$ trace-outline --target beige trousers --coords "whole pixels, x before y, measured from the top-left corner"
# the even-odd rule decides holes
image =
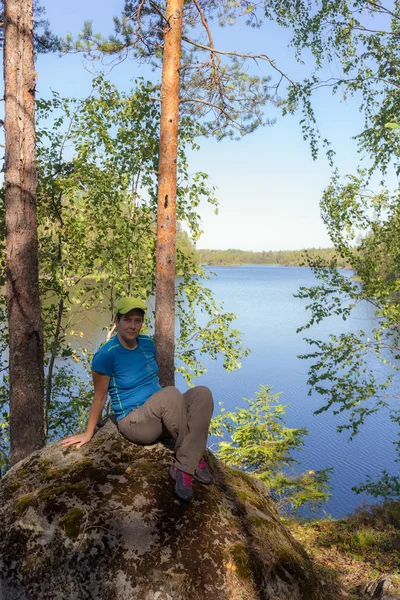
[[[134,443],[143,444],[152,444],[159,438],[169,434],[176,440],[175,447],[175,465],[179,469],[193,475],[204,452],[206,447],[209,426],[213,411],[213,398],[210,390],[204,386],[198,386],[190,389],[183,394],[175,387],[169,386],[155,393],[140,407],[131,411],[127,416],[117,422],[118,427],[123,436]]]

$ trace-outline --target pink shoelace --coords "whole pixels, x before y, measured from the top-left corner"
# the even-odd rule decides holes
[[[202,457],[199,462],[197,469],[203,469],[207,468],[207,465],[203,457]]]
[[[182,481],[184,486],[188,487],[192,487],[192,479],[193,479],[191,475],[183,471],[182,472]]]

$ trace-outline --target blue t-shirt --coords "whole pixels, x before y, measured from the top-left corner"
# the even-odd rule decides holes
[[[132,410],[142,405],[151,396],[162,388],[159,383],[154,341],[147,335],[139,335],[137,339],[138,346],[132,350],[126,348],[120,343],[117,334],[101,347],[94,356],[92,362],[92,370],[110,376],[109,391],[114,412],[118,421],[124,417]]]

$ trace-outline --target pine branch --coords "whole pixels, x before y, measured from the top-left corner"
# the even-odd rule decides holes
[[[211,52],[219,55],[230,56],[246,59],[254,60],[258,65],[257,60],[262,60],[268,62],[272,68],[280,74],[282,78],[289,82],[289,83],[293,85],[297,85],[286,74],[277,67],[274,60],[270,59],[267,55],[263,54],[259,54],[257,55],[253,54],[241,53],[233,51],[225,51],[219,50],[213,47],[202,44],[191,39],[186,36],[183,36],[182,39],[188,43],[194,46]]]
[[[217,110],[223,114],[230,122],[234,123],[236,127],[240,130],[244,129],[241,124],[231,117],[227,111],[221,106],[208,101],[197,98],[182,98],[180,101],[181,103],[190,102],[201,104]]]

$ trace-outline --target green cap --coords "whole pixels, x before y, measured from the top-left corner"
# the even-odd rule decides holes
[[[118,302],[116,306],[116,314],[125,314],[134,309],[140,309],[145,312],[146,308],[146,303],[138,298],[128,297],[124,297],[126,298],[121,298]]]

